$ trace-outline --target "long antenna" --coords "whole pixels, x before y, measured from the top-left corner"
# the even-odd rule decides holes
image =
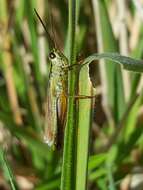
[[[52,35],[55,46],[56,47],[59,49],[58,44],[57,46],[56,38],[53,25],[53,20],[52,11],[48,12],[49,14],[50,22],[52,31]],[[48,3],[50,9],[53,10],[52,5],[49,1],[49,5]],[[50,13],[51,13],[51,14],[50,15]]]
[[[48,37],[48,40],[50,44],[49,43],[50,46],[50,48],[51,50],[54,46],[55,49],[55,44],[51,37],[49,32],[48,31],[44,23],[38,13],[34,7],[34,10],[36,14],[36,15],[41,23],[44,29],[45,30]]]

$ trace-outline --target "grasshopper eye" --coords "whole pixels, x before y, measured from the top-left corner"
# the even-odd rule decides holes
[[[51,59],[54,59],[56,57],[55,53],[51,52],[49,55],[50,60]]]

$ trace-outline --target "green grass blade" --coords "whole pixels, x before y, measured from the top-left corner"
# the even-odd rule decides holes
[[[12,171],[6,159],[4,151],[3,152],[2,148],[0,148],[0,160],[3,170],[4,174],[6,178],[9,182],[11,186],[11,189],[14,190],[18,190],[18,188],[15,181]]]
[[[107,85],[107,101],[108,99],[107,105],[111,108],[114,121],[115,121],[116,124],[120,119],[124,111],[125,104],[124,95],[123,83],[122,78],[121,71],[118,65],[111,64],[107,64],[105,63],[104,67],[105,69],[105,78],[108,80],[103,81],[101,81]],[[116,40],[115,39],[112,29],[105,0],[95,0],[97,1],[93,1],[94,6],[97,6],[95,10],[95,16],[97,16],[97,8],[98,6],[99,16],[98,14],[99,20],[99,26],[96,26],[100,28],[100,34],[98,33],[97,40],[101,35],[102,41],[98,43],[98,44],[100,47],[102,42],[102,52],[100,50],[100,53],[104,52],[118,52],[118,44]],[[111,63],[112,63],[112,60],[108,60],[105,62]]]
[[[39,185],[34,189],[36,190],[50,190],[54,189],[52,190],[58,189],[58,188],[60,185],[60,179],[58,178],[53,179],[47,180],[45,184],[44,183]]]
[[[74,69],[70,74],[69,77],[69,94],[73,97],[69,98],[68,103],[67,122],[65,132],[64,143],[63,162],[62,170],[61,185],[61,190],[70,190],[74,189],[75,183],[75,168],[76,148],[76,116],[75,114],[76,108],[74,96],[75,95],[77,80],[77,74]],[[67,52],[68,52],[68,56],[70,65],[75,63],[76,59],[76,44],[75,40],[76,30],[76,19],[77,21],[76,14],[76,0],[69,0],[69,16],[68,35],[68,46],[69,48]]]
[[[107,174],[109,183],[109,188],[107,189],[112,190],[116,190],[114,181],[113,177],[112,166],[111,167],[110,163],[106,163]]]
[[[32,52],[34,59],[34,75],[36,79],[37,85],[38,83],[37,87],[41,98],[43,98],[44,94],[43,87],[42,82],[44,85],[42,78],[40,70],[40,63],[38,49],[38,37],[36,33],[36,28],[34,23],[35,19],[33,19],[37,16],[35,16],[34,7],[34,1],[32,2],[33,1],[29,1],[25,3],[25,8],[28,21],[28,23],[30,34],[31,46]]]
[[[77,149],[77,158],[76,177],[76,189],[82,189],[82,190],[86,189],[87,175],[87,168],[89,148],[89,137],[91,122],[92,104],[92,100],[94,99],[81,99],[77,100],[79,102],[78,119],[79,117],[78,124],[78,130]],[[85,95],[89,96],[93,95],[92,92],[92,87],[91,82],[89,76],[89,69],[87,65],[80,70],[79,83],[79,95]]]
[[[100,153],[102,154],[90,156],[88,166],[89,171],[97,167],[101,164],[106,160],[107,154],[105,153]]]
[[[123,129],[123,130],[120,136],[119,141],[117,145],[118,149],[118,154],[117,152],[116,159],[117,165],[121,164],[122,161],[128,157],[130,152],[131,152],[133,148],[136,144],[139,139],[141,138],[143,130],[142,124],[143,123],[139,121],[141,120],[137,120],[139,109],[142,104],[143,100],[143,90],[142,92],[135,102],[131,109],[128,117],[126,121],[126,125],[127,127]]]
[[[115,53],[106,53],[96,54],[96,53],[90,56],[85,59],[82,65],[87,64],[88,62],[88,64],[95,60],[104,59],[108,59],[120,64],[122,64],[124,69],[131,71],[138,72],[143,72],[143,61],[141,60],[139,60],[132,58],[120,55],[121,54]]]
[[[122,137],[123,135],[124,142],[128,142],[132,134],[133,133],[138,130],[136,129],[140,127],[139,126],[137,124],[138,120],[137,120],[140,107],[141,107],[143,100],[143,92],[142,92],[137,99],[131,109],[129,114],[128,115],[126,123],[126,129],[125,127]],[[135,127],[136,125],[137,125],[137,127]]]
[[[140,39],[141,38],[138,43],[136,47],[132,53],[131,52],[132,57],[136,57],[136,58],[140,59],[142,58],[143,44],[143,29],[141,29],[141,32],[140,37],[141,35]],[[141,78],[141,74],[139,73],[135,73],[130,77],[132,77],[131,88],[130,94],[130,98],[132,98],[136,92],[137,88]]]

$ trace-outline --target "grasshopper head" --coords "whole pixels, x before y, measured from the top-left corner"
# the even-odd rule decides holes
[[[64,56],[62,52],[56,49],[53,49],[49,54],[49,59],[52,63],[52,64],[56,66],[56,65],[59,66],[63,66],[68,64],[67,58]]]

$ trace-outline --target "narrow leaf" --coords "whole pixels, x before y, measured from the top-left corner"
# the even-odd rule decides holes
[[[16,183],[11,169],[10,166],[9,166],[7,161],[3,150],[2,149],[1,147],[0,150],[0,161],[3,168],[3,171],[5,176],[10,183],[11,187],[12,190],[14,190],[19,189],[16,187]]]
[[[117,53],[102,53],[100,54],[96,53],[94,54],[93,54],[85,59],[82,65],[88,64],[95,60],[104,59],[102,58],[106,59],[111,60],[117,63],[122,64],[124,69],[136,72],[143,72],[143,61],[141,60],[139,60],[125,56],[121,55]]]

